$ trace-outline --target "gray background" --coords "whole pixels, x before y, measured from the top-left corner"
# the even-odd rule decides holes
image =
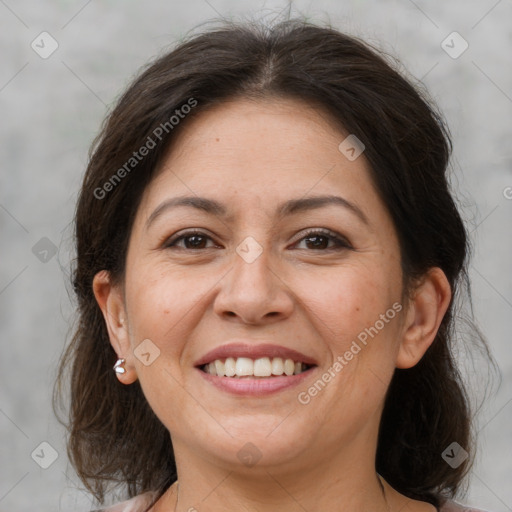
[[[0,360],[0,512],[29,510],[52,511],[89,510],[92,506],[66,459],[63,428],[56,422],[49,402],[58,358],[69,334],[74,311],[66,283],[71,252],[71,219],[81,177],[86,165],[88,148],[108,109],[141,65],[199,24],[217,17],[273,16],[289,7],[285,1],[190,0],[181,2],[119,0],[97,1],[74,0],[36,1],[0,0],[0,132],[1,136],[0,181],[0,325],[2,353]],[[471,269],[475,314],[499,364],[504,381],[486,399],[479,418],[480,446],[467,502],[494,511],[512,510],[512,440],[512,353],[510,333],[512,310],[512,239],[510,235],[512,207],[511,139],[512,99],[512,0],[495,1],[357,0],[340,2],[321,0],[293,2],[292,14],[304,14],[314,21],[330,20],[335,27],[363,37],[400,58],[413,80],[422,80],[445,114],[454,137],[453,182],[476,249]],[[475,387],[475,400],[482,398],[487,369],[483,357],[469,361],[461,351],[462,368]],[[42,31],[48,31],[60,46],[48,59],[42,59],[30,46]],[[470,44],[467,50],[455,60],[445,52],[440,43],[455,30]],[[36,448],[46,441],[58,452],[58,459],[44,470],[30,456],[42,463],[52,462],[50,448]],[[447,40],[453,51],[461,50],[460,41]]]

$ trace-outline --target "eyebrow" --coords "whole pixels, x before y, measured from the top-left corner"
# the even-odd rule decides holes
[[[276,216],[280,219],[293,214],[317,209],[331,205],[340,206],[350,211],[362,221],[365,225],[370,226],[369,220],[360,208],[353,203],[339,196],[329,195],[323,196],[314,196],[303,198],[289,200],[279,205],[276,211]],[[168,210],[180,207],[189,207],[197,209],[218,217],[225,218],[228,216],[228,211],[224,205],[215,200],[207,198],[195,196],[181,196],[168,199],[161,203],[151,214],[145,224],[146,229],[160,216]]]

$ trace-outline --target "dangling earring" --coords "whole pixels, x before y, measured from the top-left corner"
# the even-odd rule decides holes
[[[116,373],[119,374],[123,374],[127,371],[126,370],[123,366],[126,360],[123,358],[121,358],[117,360],[113,368]]]

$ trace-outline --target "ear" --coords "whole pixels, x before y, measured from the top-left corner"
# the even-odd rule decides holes
[[[452,294],[450,285],[443,271],[437,266],[428,271],[415,290],[414,295],[409,302],[402,338],[397,356],[396,367],[404,369],[414,367],[421,359],[434,340],[442,320],[449,306]]]
[[[102,270],[96,274],[93,280],[93,291],[97,302],[103,314],[111,344],[119,358],[124,358],[126,361],[124,365],[125,373],[116,375],[123,384],[131,384],[137,380],[137,376],[133,362],[131,346],[128,331],[127,319],[123,295],[119,287],[112,284],[110,274],[107,270]]]

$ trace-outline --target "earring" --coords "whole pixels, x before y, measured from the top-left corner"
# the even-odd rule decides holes
[[[123,374],[127,371],[126,370],[123,366],[126,360],[123,358],[121,358],[117,360],[113,368],[116,373],[119,374]]]

